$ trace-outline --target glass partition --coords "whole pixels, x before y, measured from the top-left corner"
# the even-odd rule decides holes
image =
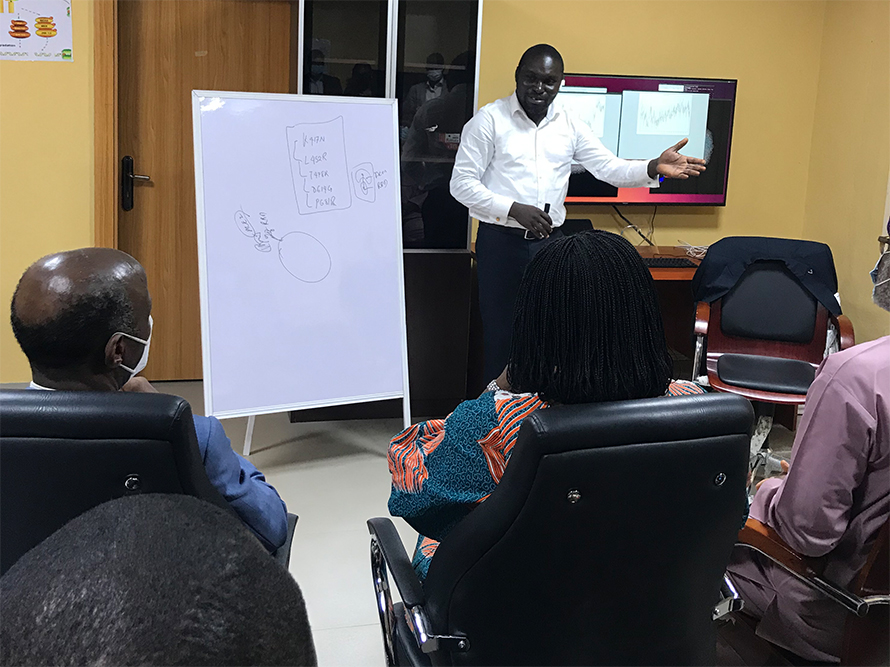
[[[398,101],[402,211],[405,249],[467,249],[469,237],[469,211],[450,195],[449,184],[462,129],[474,113],[476,101],[476,58],[481,0],[304,0],[301,60],[303,94],[384,97],[394,95]],[[387,61],[390,52],[395,62]],[[394,23],[390,32],[390,16]]]
[[[306,94],[339,95],[379,97],[386,97],[386,73],[388,0],[305,0],[303,31],[303,69],[302,92]]]
[[[475,108],[476,76],[476,58],[479,0],[399,0],[396,58],[396,95],[398,99],[401,154],[402,211],[405,248],[430,249],[465,249],[468,242],[469,218],[467,209],[453,198],[449,191],[449,183],[463,125],[472,117]]]

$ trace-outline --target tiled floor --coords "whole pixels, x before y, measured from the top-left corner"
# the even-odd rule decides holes
[[[369,536],[365,523],[368,518],[388,515],[387,506],[390,484],[386,453],[389,438],[402,428],[401,420],[378,420],[305,424],[290,424],[286,413],[257,417],[250,459],[277,489],[291,511],[300,516],[294,538],[290,569],[304,594],[321,667],[384,665],[383,648],[370,572]],[[204,411],[200,382],[156,383],[160,390],[185,397],[198,415]],[[236,451],[242,451],[247,419],[225,420],[224,425]],[[401,520],[396,520],[396,525],[410,554],[413,549],[417,534]]]

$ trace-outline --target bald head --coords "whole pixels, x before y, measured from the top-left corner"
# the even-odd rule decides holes
[[[63,369],[87,364],[99,367],[104,363],[104,348],[110,336],[118,331],[141,337],[146,335],[145,327],[151,305],[144,270],[134,258],[120,251],[106,248],[85,248],[54,254],[41,258],[27,269],[20,280],[12,299],[11,320],[16,338],[35,369]]]

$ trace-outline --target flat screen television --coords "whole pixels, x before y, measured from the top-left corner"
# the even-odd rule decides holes
[[[690,139],[681,153],[707,160],[707,169],[702,175],[684,180],[664,179],[658,188],[619,188],[600,181],[578,164],[572,166],[566,204],[635,204],[724,206],[726,199],[737,80],[566,74],[556,102],[591,128],[607,148],[620,157],[630,159],[649,159],[657,157],[667,148],[684,138]]]

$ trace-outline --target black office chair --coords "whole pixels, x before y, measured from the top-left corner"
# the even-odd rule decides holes
[[[75,517],[108,500],[139,493],[179,493],[198,497],[234,514],[233,510],[208,479],[199,450],[190,406],[184,399],[164,394],[132,394],[116,392],[5,391],[0,392],[0,575],[10,568],[23,554]],[[274,555],[286,569],[297,516],[288,515],[288,540]]]
[[[852,324],[841,312],[835,296],[837,282],[831,251],[827,245],[810,241],[761,237],[727,237],[712,245],[694,276],[693,287],[698,303],[695,328],[697,337],[693,374],[696,378],[704,360],[709,381],[715,389],[741,395],[753,400],[774,404],[802,404],[817,367],[823,359],[829,327],[833,326],[838,334],[840,350],[855,344]]]
[[[382,518],[370,519],[372,568],[388,664],[501,665],[675,665],[714,664],[716,640],[712,620],[724,573],[744,515],[748,449],[753,414],[749,402],[737,396],[711,395],[557,407],[537,412],[524,422],[508,466],[496,490],[446,536],[433,557],[424,586],[419,583],[392,521]],[[393,576],[403,602],[392,605],[387,572]]]

